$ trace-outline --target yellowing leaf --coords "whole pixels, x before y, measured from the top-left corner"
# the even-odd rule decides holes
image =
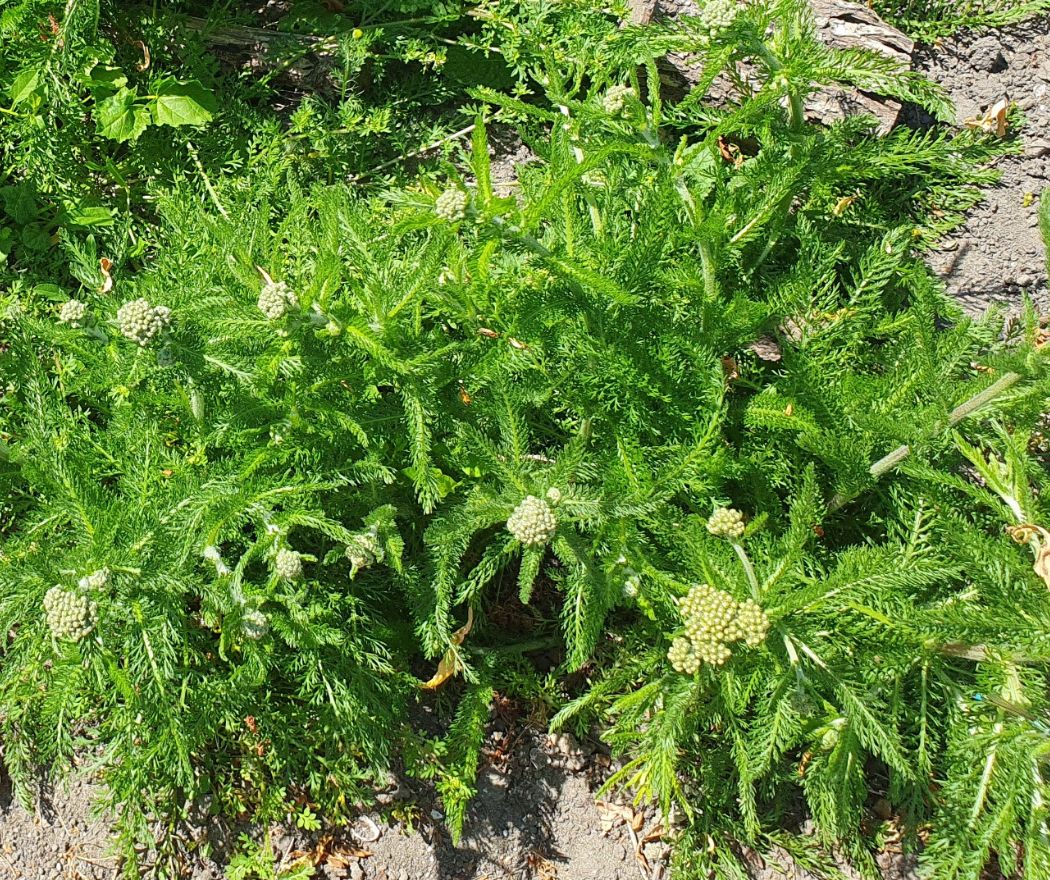
[[[112,261],[104,257],[99,260],[100,270],[104,279],[103,284],[99,290],[100,293],[108,293],[113,287],[113,279],[110,272],[113,265]]]
[[[967,118],[963,123],[967,128],[980,130],[990,133],[994,133],[999,137],[1004,137],[1007,131],[1007,114],[1010,103],[1008,97],[1003,97],[982,114],[974,117]]]
[[[464,626],[454,632],[452,636],[452,642],[454,647],[450,647],[443,656],[434,675],[426,682],[419,685],[423,689],[436,689],[460,671],[461,667],[455,647],[461,645],[473,627],[473,611],[472,606],[468,606],[468,618]]]
[[[1050,532],[1040,526],[1032,524],[1023,524],[1016,526],[1008,526],[1007,530],[1013,540],[1018,543],[1031,545],[1035,556],[1033,569],[1050,589]]]

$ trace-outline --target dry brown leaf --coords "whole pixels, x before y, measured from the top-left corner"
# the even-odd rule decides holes
[[[631,819],[631,827],[635,832],[639,832],[645,825],[645,818],[642,812],[636,812]]]
[[[990,133],[994,133],[999,137],[1004,137],[1007,132],[1007,115],[1010,103],[1009,98],[1005,96],[978,116],[967,118],[963,123],[965,127]]]
[[[658,824],[651,829],[642,839],[642,843],[645,844],[656,842],[662,840],[664,835],[664,829],[662,824]]]
[[[1040,526],[1032,524],[1023,524],[1016,526],[1008,526],[1007,531],[1015,542],[1022,544],[1032,544],[1035,556],[1033,569],[1050,589],[1050,532]]]
[[[151,63],[151,57],[149,49],[143,41],[134,41],[134,45],[139,46],[142,52],[143,58],[142,62],[136,63],[135,67],[138,72],[143,72],[149,68]]]
[[[782,358],[782,351],[776,340],[766,334],[748,345],[748,349],[754,353],[762,360],[772,362],[779,362]]]
[[[108,293],[113,287],[114,282],[110,272],[114,263],[107,258],[103,257],[99,261],[100,270],[104,279],[103,284],[99,290],[100,293]]]
[[[455,647],[450,647],[442,658],[434,675],[426,682],[419,685],[423,689],[436,689],[460,671],[460,665]],[[452,634],[452,640],[453,646],[461,645],[473,627],[473,611],[472,606],[468,606],[468,618],[466,624]]]
[[[366,849],[352,848],[342,848],[329,854],[326,859],[326,864],[334,868],[341,869],[348,869],[353,862],[363,858],[371,857],[374,854]]]

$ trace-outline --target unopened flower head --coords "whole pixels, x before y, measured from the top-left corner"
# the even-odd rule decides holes
[[[303,564],[301,555],[296,551],[286,548],[281,548],[276,555],[274,565],[275,571],[280,578],[291,581],[301,579],[303,575]]]
[[[626,106],[628,99],[633,97],[634,93],[633,89],[625,85],[615,85],[610,88],[604,96],[602,101],[603,109],[611,115],[618,115],[622,114]]]
[[[469,200],[468,194],[463,190],[457,187],[450,187],[438,196],[435,202],[435,214],[442,219],[451,222],[459,221],[465,219]]]
[[[562,500],[563,494],[557,487],[550,487],[547,491],[545,496],[548,502],[553,505],[557,505]]]
[[[718,508],[707,521],[707,530],[714,536],[736,540],[743,536],[745,529],[743,514],[739,511],[731,508]]]
[[[251,609],[244,613],[241,621],[242,631],[247,639],[254,640],[258,640],[264,637],[269,631],[269,622],[265,614],[261,611],[257,609]]]
[[[299,309],[299,301],[297,296],[284,281],[271,281],[266,282],[260,293],[257,304],[259,308],[269,320],[274,321],[281,318],[290,311]]]
[[[88,304],[74,299],[71,299],[63,304],[60,309],[59,317],[59,321],[75,328],[81,327],[84,323],[88,313]]]
[[[104,567],[93,572],[79,579],[78,586],[84,591],[101,590],[107,586],[110,576],[110,570]]]
[[[725,591],[716,589],[707,584],[692,586],[688,594],[676,600],[684,626],[684,637],[700,661],[719,667],[733,656],[729,644],[741,641],[754,648],[765,639],[770,623],[763,609],[753,600],[738,601]],[[680,648],[675,656],[682,655]]]
[[[369,567],[378,561],[382,560],[385,554],[378,538],[378,530],[374,527],[368,530],[354,535],[351,541],[346,547],[345,556],[352,563],[351,578],[354,578],[359,571]]]
[[[668,659],[675,670],[683,674],[692,675],[698,670],[701,664],[701,659],[692,642],[688,638],[680,637],[674,640],[668,651]]]
[[[117,320],[121,334],[144,348],[169,327],[171,320],[171,310],[164,306],[153,306],[143,297],[123,304],[117,312]]]
[[[508,519],[506,525],[507,529],[518,541],[527,546],[542,546],[553,538],[558,525],[552,508],[545,500],[529,495],[520,502]]]
[[[639,595],[641,587],[641,577],[636,573],[632,573],[625,579],[622,590],[624,598],[632,599]]]
[[[62,641],[79,641],[88,635],[95,626],[97,615],[97,605],[85,595],[56,585],[46,592],[43,602],[46,621],[54,637]]]
[[[737,616],[737,624],[742,638],[749,647],[756,647],[764,641],[770,627],[770,622],[764,610],[751,599],[741,602]]]
[[[212,563],[215,567],[217,575],[221,577],[229,575],[231,571],[224,561],[218,548],[212,545],[207,545],[202,552],[204,559]]]
[[[732,25],[740,11],[740,6],[738,0],[707,0],[698,15],[712,32],[723,30]]]

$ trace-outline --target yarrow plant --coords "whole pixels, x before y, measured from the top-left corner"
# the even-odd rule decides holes
[[[708,18],[634,28],[584,4],[524,4],[490,0],[467,38],[496,36],[519,93],[472,89],[480,114],[462,153],[455,138],[421,177],[383,159],[365,180],[348,164],[345,127],[388,124],[349,83],[338,107],[319,91],[290,115],[261,118],[255,90],[211,129],[173,143],[171,164],[144,163],[117,187],[134,208],[91,232],[66,217],[57,237],[4,187],[0,203],[23,218],[0,297],[0,625],[0,727],[6,764],[19,796],[30,797],[40,770],[72,767],[83,742],[93,745],[130,877],[148,863],[177,877],[189,807],[268,825],[304,810],[342,824],[395,764],[433,784],[453,836],[465,821],[495,700],[542,698],[555,728],[600,733],[621,760],[607,784],[654,803],[674,833],[677,878],[744,876],[744,848],[782,847],[818,864],[820,847],[873,872],[873,845],[899,830],[938,880],[977,880],[991,858],[1018,876],[1050,876],[1046,834],[1046,642],[1050,613],[1043,554],[1050,493],[1029,448],[1050,388],[1038,318],[1027,311],[1009,329],[969,321],[942,294],[921,253],[974,200],[1003,144],[975,131],[878,132],[866,118],[817,127],[803,113],[805,96],[829,82],[885,91],[945,116],[947,102],[931,85],[864,52],[838,53],[817,42],[804,0],[708,5]],[[116,113],[114,163],[167,132],[134,133],[142,100],[185,109],[186,83],[143,82],[135,95],[98,91],[133,70],[129,39],[75,105]],[[509,192],[494,185],[486,120],[514,122],[535,150]],[[673,106],[659,94],[656,63],[668,51],[701,54],[708,69],[695,91]],[[60,69],[4,85],[17,113],[46,106]],[[71,332],[55,305],[72,297],[92,303],[86,332]],[[102,295],[104,258],[123,267],[111,295]],[[357,44],[380,36],[339,40],[340,58],[353,69]],[[794,836],[783,817],[811,819],[813,836]],[[715,100],[705,91],[715,79],[741,90]],[[45,256],[26,255],[37,228]],[[569,41],[550,22],[576,27]]]

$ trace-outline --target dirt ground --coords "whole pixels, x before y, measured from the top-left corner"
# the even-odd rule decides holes
[[[1018,134],[1020,154],[1001,159],[996,165],[1003,175],[999,184],[988,191],[986,200],[973,211],[966,224],[930,256],[930,264],[943,279],[949,293],[958,298],[969,312],[977,315],[993,305],[1016,311],[1027,294],[1045,314],[1050,304],[1043,247],[1038,227],[1038,197],[1050,180],[1050,19],[1044,17],[1000,32],[948,41],[944,46],[921,50],[915,64],[947,89],[957,108],[960,123],[982,113],[1006,96],[1022,111],[1026,121]]]

